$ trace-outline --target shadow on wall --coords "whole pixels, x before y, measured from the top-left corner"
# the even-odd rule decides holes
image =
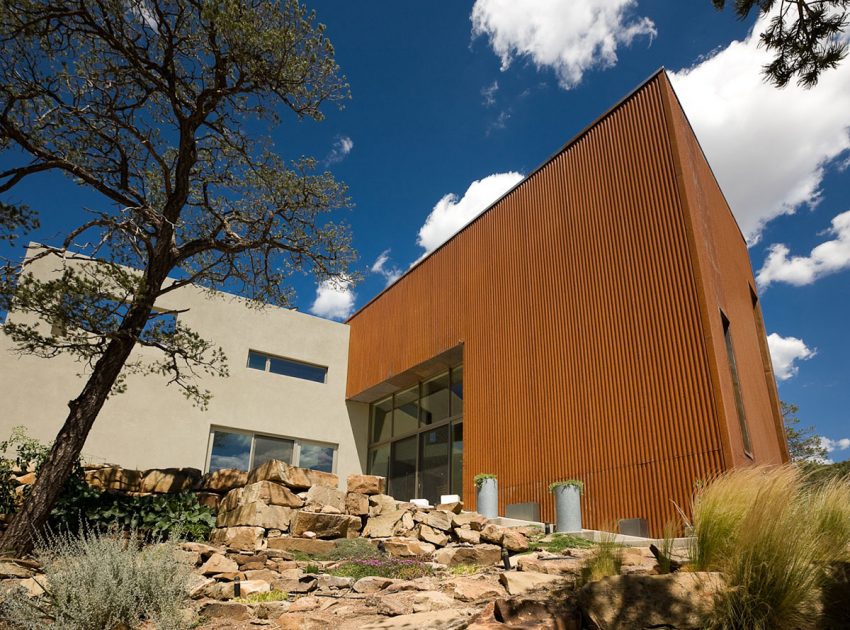
[[[352,433],[356,447],[359,462],[363,473],[367,473],[367,465],[369,418],[369,404],[353,401],[346,401],[346,404]]]

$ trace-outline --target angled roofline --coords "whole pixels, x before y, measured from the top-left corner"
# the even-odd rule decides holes
[[[538,172],[579,141],[604,120],[614,113],[634,96],[661,75],[666,75],[666,68],[661,66],[602,114],[596,118],[546,159],[521,180],[489,205],[473,219],[435,249],[425,255],[413,264],[397,279],[377,294],[345,320],[344,323],[348,323],[356,317],[389,290],[428,259],[450,243],[460,234],[466,230]]]

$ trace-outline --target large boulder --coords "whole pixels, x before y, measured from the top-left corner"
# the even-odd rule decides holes
[[[221,469],[203,475],[197,486],[197,490],[220,493],[225,493],[235,488],[241,487],[246,485],[248,476],[247,472],[235,469]]]
[[[514,529],[509,528],[504,530],[501,545],[510,552],[517,553],[527,551],[529,548],[529,542],[527,537],[522,533]]]
[[[549,557],[538,557],[534,555],[518,556],[517,564],[520,571],[524,571],[554,575],[569,575],[576,576],[580,575],[584,564],[584,560],[579,558],[555,556]]]
[[[515,596],[524,595],[528,593],[539,589],[552,587],[561,583],[565,583],[565,577],[548,574],[520,571],[506,571],[500,575],[500,582],[511,596]]]
[[[481,531],[487,525],[488,519],[477,512],[460,512],[462,513],[452,515],[452,527],[458,529],[471,529],[475,531]]]
[[[345,500],[345,510],[349,515],[364,516],[369,515],[369,498],[366,494],[348,492],[346,495]]]
[[[307,470],[302,468],[295,467],[278,460],[270,460],[258,467],[251,470],[248,476],[248,483],[251,484],[263,481],[270,481],[282,484],[290,488],[297,490],[305,490],[311,487],[312,483],[307,475]]]
[[[290,552],[298,552],[310,555],[323,555],[329,553],[335,549],[335,543],[331,541],[325,540],[302,538],[295,538],[288,536],[268,539],[268,549]]]
[[[239,569],[238,563],[220,553],[215,553],[199,568],[200,575],[208,576],[225,573],[237,572]]]
[[[380,495],[375,495],[369,496],[369,516],[377,516],[385,511],[396,510],[397,508],[395,499],[388,495],[378,494]]]
[[[398,629],[408,630],[414,628],[418,630],[450,630],[466,628],[470,620],[478,612],[477,608],[472,607],[468,608],[451,608],[401,615],[361,626],[361,630]]]
[[[110,466],[92,470],[85,471],[85,481],[93,488],[100,490],[127,493],[136,493],[140,492],[142,476],[142,472],[137,470],[129,470],[116,466]]]
[[[170,468],[166,469],[153,469],[144,472],[140,484],[140,492],[145,493],[177,493],[192,489],[199,482],[201,475],[200,470],[192,468]]]
[[[252,551],[263,548],[265,530],[261,527],[227,527],[213,530],[210,538],[211,544],[224,545],[230,548],[242,551]]]
[[[439,563],[450,567],[465,564],[484,566],[491,566],[501,561],[501,548],[495,545],[485,544],[471,546],[448,546],[436,552],[434,556],[434,560]]]
[[[452,595],[457,599],[464,602],[473,602],[503,598],[506,596],[506,590],[498,583],[485,577],[461,577],[453,580],[449,583]]]
[[[301,508],[304,504],[304,500],[299,497],[288,488],[283,485],[269,481],[261,481],[255,483],[249,484],[244,487],[239,498],[239,504],[242,505],[258,501],[271,505],[275,505],[293,508]]]
[[[328,506],[335,508],[340,513],[346,512],[346,495],[334,488],[320,485],[314,485],[307,491],[307,505],[319,509]]]
[[[431,527],[423,523],[419,527],[419,538],[424,541],[440,547],[445,546],[450,540],[446,533],[437,529]]]
[[[289,529],[294,509],[277,505],[268,505],[259,502],[255,502],[240,506],[235,509],[226,512],[220,511],[217,516],[217,527],[261,527],[265,529],[276,529],[285,531]]]
[[[293,536],[301,536],[306,532],[313,532],[317,538],[324,539],[345,538],[347,535],[350,519],[349,515],[339,514],[330,514],[309,512],[302,510],[297,512],[291,527]]]
[[[385,538],[393,536],[396,532],[396,525],[401,521],[403,516],[407,514],[406,510],[398,509],[384,510],[377,516],[370,516],[363,531],[363,536],[375,538]]]
[[[578,601],[585,617],[600,630],[610,630],[631,628],[664,627],[682,629],[703,628],[702,616],[711,609],[714,595],[725,586],[719,573],[678,572],[665,575],[624,575],[604,578],[586,585],[579,592]]]
[[[450,512],[435,510],[429,512],[425,512],[422,521],[427,526],[444,531],[449,531],[452,527],[452,513]]]
[[[347,479],[347,491],[350,493],[358,493],[368,495],[380,495],[386,492],[386,477],[370,475],[349,475]]]
[[[409,538],[391,538],[383,541],[384,547],[388,554],[394,557],[414,557],[429,556],[435,552],[435,545]]]

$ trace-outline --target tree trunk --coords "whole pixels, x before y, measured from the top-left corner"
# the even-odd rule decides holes
[[[0,541],[0,551],[23,556],[32,551],[35,536],[42,530],[80,455],[90,431],[100,411],[134,346],[136,337],[142,329],[152,309],[152,300],[145,300],[132,306],[115,338],[109,343],[104,353],[97,362],[81,394],[69,403],[70,412],[57,436],[47,459],[40,469],[27,499],[13,517]]]

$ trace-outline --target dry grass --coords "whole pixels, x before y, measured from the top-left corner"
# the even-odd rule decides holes
[[[598,580],[606,577],[619,575],[622,565],[623,546],[615,542],[615,535],[606,533],[596,545],[593,552],[587,559],[582,570],[582,581],[586,583]]]

